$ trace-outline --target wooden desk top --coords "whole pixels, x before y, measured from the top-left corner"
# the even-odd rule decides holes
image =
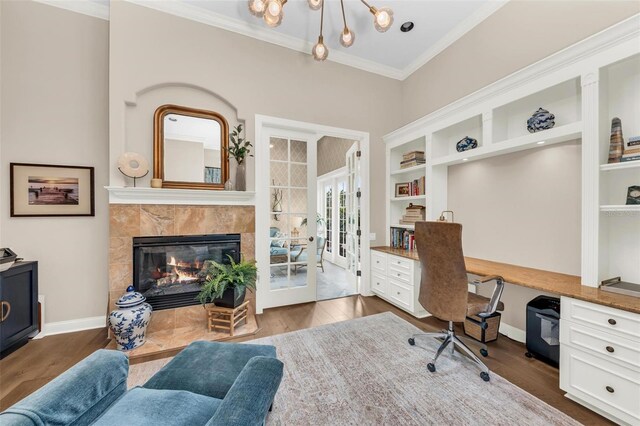
[[[640,298],[603,291],[597,288],[581,285],[581,278],[577,276],[552,272],[531,268],[473,258],[465,257],[466,268],[468,273],[482,276],[493,275],[500,275],[508,283],[586,301],[640,314]],[[395,249],[387,246],[371,247],[370,249],[419,261],[417,251],[408,251],[401,249]]]

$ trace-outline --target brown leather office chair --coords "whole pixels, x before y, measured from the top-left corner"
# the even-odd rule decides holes
[[[496,280],[496,285],[491,299],[468,292],[468,280],[462,248],[462,226],[456,223],[440,222],[417,222],[415,226],[415,236],[421,268],[421,281],[419,301],[430,314],[441,320],[449,322],[448,329],[437,333],[425,333],[417,334],[409,338],[409,344],[414,346],[416,337],[432,337],[444,339],[431,363],[426,366],[432,372],[436,371],[436,361],[447,346],[451,345],[452,354],[456,347],[461,350],[482,368],[480,376],[485,381],[490,381],[489,368],[454,334],[454,322],[463,322],[467,316],[476,315],[482,317],[489,316],[497,310],[504,310],[500,300],[504,284],[502,278],[498,276],[483,277],[471,284],[478,284]]]

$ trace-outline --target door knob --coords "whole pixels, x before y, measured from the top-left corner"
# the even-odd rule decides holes
[[[606,390],[610,393],[614,393],[614,388],[610,387],[611,386],[606,386]]]
[[[1,301],[0,306],[0,322],[4,322],[8,317],[10,313],[11,309],[11,306],[9,302],[5,301]],[[6,313],[5,310],[5,306],[6,308]]]

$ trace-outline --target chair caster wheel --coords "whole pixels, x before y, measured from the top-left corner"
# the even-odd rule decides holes
[[[533,358],[533,356],[530,352],[526,352],[525,355],[527,358]]]
[[[409,345],[414,346],[415,344],[415,342],[414,338],[409,338],[408,341]]]
[[[488,373],[486,372],[482,372],[481,371],[480,376],[485,382],[488,382],[490,379],[490,377]]]
[[[484,348],[480,349],[480,353],[483,357],[487,357],[488,355],[488,351],[485,349]]]
[[[432,371],[432,373],[436,371],[436,368],[434,364],[433,363],[429,363],[428,365],[427,363],[427,368],[431,373]]]

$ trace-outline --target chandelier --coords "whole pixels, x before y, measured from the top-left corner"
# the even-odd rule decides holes
[[[268,26],[274,28],[280,25],[283,19],[283,12],[284,6],[287,0],[249,0],[248,4],[250,13],[258,18],[262,18]],[[324,0],[307,0],[309,7],[313,10],[321,10],[320,31],[317,43],[312,48],[311,53],[315,60],[324,61],[328,56],[329,51],[324,42],[323,36]],[[385,32],[390,28],[393,23],[393,11],[389,8],[384,7],[379,9],[370,5],[364,0],[360,0],[369,10],[374,17],[373,22],[375,29],[380,32]],[[340,0],[343,22],[344,26],[340,36],[340,42],[343,47],[350,47],[355,42],[355,34],[347,25],[346,17],[344,9],[344,0]]]

